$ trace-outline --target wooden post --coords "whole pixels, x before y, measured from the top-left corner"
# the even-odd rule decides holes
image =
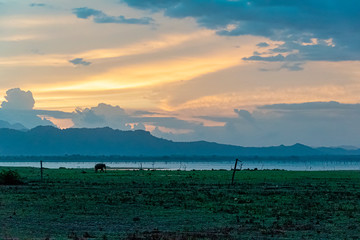
[[[234,183],[234,179],[236,171],[238,160],[239,159],[236,159],[235,164],[234,171],[233,169],[232,182],[231,184],[233,185]]]
[[[41,175],[41,181],[43,181],[43,164],[42,163],[44,162],[40,161],[40,165]]]

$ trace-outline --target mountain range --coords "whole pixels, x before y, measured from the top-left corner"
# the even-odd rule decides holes
[[[329,147],[313,148],[299,143],[294,145],[288,146],[283,145],[270,147],[246,147],[214,143],[214,142],[199,141],[191,142],[174,142],[169,140],[158,138],[143,130],[127,131],[115,130],[107,127],[103,128],[76,128],[60,129],[50,126],[39,126],[29,130],[25,130],[18,126],[20,129],[0,128],[0,156],[13,156],[17,155],[34,156],[41,156],[70,155],[74,154],[85,155],[110,155],[133,156],[162,156],[169,155],[198,156],[208,156],[212,155],[223,156],[308,156],[331,155],[360,155],[360,150],[351,148],[335,148]]]

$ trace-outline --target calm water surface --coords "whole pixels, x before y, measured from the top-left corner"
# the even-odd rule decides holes
[[[248,169],[254,169],[256,168],[260,170],[265,169],[299,170],[312,171],[347,170],[360,170],[360,161],[298,161],[294,160],[290,161],[278,161],[274,160],[258,161],[253,160],[251,161],[246,161],[239,163],[237,168]],[[210,170],[212,169],[217,170],[222,169],[231,170],[234,166],[234,161],[210,162],[197,161],[185,162],[167,162],[163,161],[145,162],[135,161],[137,162],[104,162],[109,168],[137,169],[141,168],[146,169],[186,170]],[[93,168],[97,162],[43,162],[43,167],[56,169],[61,167],[70,168]],[[40,167],[40,162],[0,162],[0,166],[17,167]]]

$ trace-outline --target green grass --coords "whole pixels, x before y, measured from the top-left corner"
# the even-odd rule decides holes
[[[232,171],[110,171],[96,174],[92,169],[44,169],[44,181],[40,182],[40,170],[35,168],[10,168],[20,173],[26,185],[9,186],[5,185],[0,186],[0,238],[5,239],[175,239],[333,239],[360,239],[360,171],[303,172],[281,171],[237,171],[234,185],[230,185]]]

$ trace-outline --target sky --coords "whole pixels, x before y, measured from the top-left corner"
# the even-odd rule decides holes
[[[52,125],[60,128],[77,127],[109,127],[122,130],[140,129],[149,131],[156,136],[176,141],[195,141],[202,140],[244,146],[258,146],[289,145],[300,143],[312,146],[360,146],[360,14],[360,2],[356,0],[175,0],[91,0],[63,1],[0,0],[0,120],[14,124],[19,123],[30,129],[38,125]]]

